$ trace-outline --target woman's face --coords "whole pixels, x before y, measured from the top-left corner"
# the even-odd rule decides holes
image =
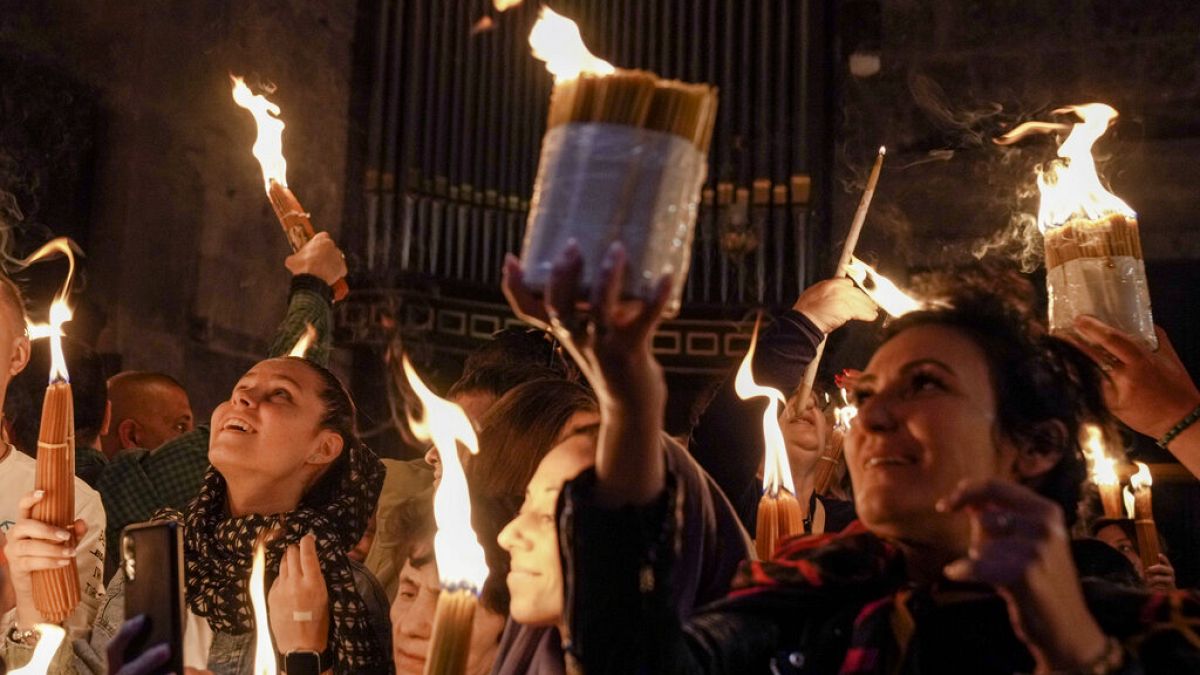
[[[1136,547],[1125,532],[1123,528],[1115,524],[1110,524],[1096,531],[1096,538],[1104,542],[1125,556],[1131,563],[1139,576],[1145,577],[1144,567]]]
[[[846,457],[853,484],[858,515],[867,527],[881,535],[918,541],[940,537],[948,532],[963,538],[967,525],[965,516],[937,513],[935,503],[948,494],[964,479],[977,480],[1010,475],[1016,453],[1009,443],[997,443],[996,404],[987,362],[981,348],[964,334],[950,327],[927,325],[904,330],[879,348],[855,388],[859,410],[846,439]]]
[[[595,442],[589,434],[570,435],[543,458],[530,481],[521,511],[499,534],[498,542],[511,555],[511,570],[506,579],[511,598],[510,613],[515,620],[525,625],[554,625],[562,619],[564,608],[563,580],[555,521],[555,510],[558,496],[564,483],[595,463]]]
[[[272,359],[258,363],[237,382],[229,400],[218,405],[212,415],[209,461],[227,480],[249,475],[258,479],[286,481],[304,479],[337,457],[342,448],[342,439],[337,433],[319,426],[326,407],[320,396],[325,384],[318,374],[299,361],[290,359]],[[303,470],[307,464],[313,471]]]
[[[790,467],[795,474],[806,474],[812,471],[825,448],[828,431],[828,426],[824,414],[816,404],[817,399],[815,394],[810,394],[809,401],[802,407],[797,398],[798,394],[793,394],[780,418],[781,428],[786,445]]]
[[[432,549],[432,539],[414,547],[400,573],[398,589],[390,611],[393,635],[393,656],[397,675],[423,675],[429,651],[435,612],[440,589],[437,566]],[[500,635],[506,618],[480,606],[474,616],[466,673],[470,675],[485,675],[490,672],[495,660]]]

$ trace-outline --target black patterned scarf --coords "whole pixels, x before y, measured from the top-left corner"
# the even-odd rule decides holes
[[[346,553],[360,540],[377,503],[384,477],[384,467],[373,452],[364,447],[348,450],[346,469],[336,484],[317,485],[307,494],[296,511],[268,516],[254,514],[233,519],[228,514],[226,480],[210,466],[200,492],[184,513],[166,508],[155,514],[154,520],[171,520],[184,524],[186,596],[191,611],[205,618],[212,630],[240,635],[256,629],[248,589],[255,544],[263,536],[267,542],[265,554],[269,585],[288,545],[297,544],[304,535],[313,531],[330,601],[331,641],[337,672],[360,672],[387,662],[387,656],[372,630],[366,605],[357,590]],[[335,474],[328,474],[325,479],[336,479]]]

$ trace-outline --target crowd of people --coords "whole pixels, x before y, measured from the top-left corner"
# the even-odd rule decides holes
[[[801,398],[803,374],[822,340],[851,321],[876,322],[880,310],[847,278],[816,282],[761,332],[751,366],[755,381],[791,395],[779,418],[804,527],[769,559],[758,559],[753,544],[762,480],[764,402],[740,398],[733,369],[698,410],[687,436],[669,436],[663,426],[668,384],[650,346],[671,288],[664,280],[654,300],[631,300],[622,294],[625,250],[614,244],[587,289],[580,251],[572,242],[560,253],[546,288],[529,288],[517,259],[505,260],[503,290],[513,311],[532,328],[504,330],[471,356],[446,397],[464,408],[478,431],[480,454],[463,454],[474,523],[489,569],[474,620],[466,670],[473,675],[552,675],[558,673],[1081,673],[1200,672],[1200,595],[1177,587],[1169,553],[1145,565],[1132,521],[1098,517],[1081,441],[1085,425],[1129,429],[1157,440],[1194,474],[1200,470],[1200,394],[1161,329],[1157,351],[1091,317],[1081,317],[1070,336],[1051,335],[1033,309],[1034,288],[1020,276],[935,273],[928,290],[938,301],[884,325],[875,354],[838,378],[859,410],[849,428],[836,434],[823,388]],[[291,653],[318,653],[319,673],[425,673],[440,585],[432,504],[443,466],[435,448],[417,460],[381,459],[359,439],[354,401],[328,364],[333,319],[331,286],[347,272],[337,245],[322,233],[285,261],[293,277],[285,316],[267,358],[245,372],[206,423],[195,423],[184,385],[164,373],[106,373],[98,355],[69,339],[64,346],[75,394],[77,522],[67,530],[32,518],[40,402],[50,362],[45,346],[29,341],[22,290],[7,277],[0,280],[0,390],[6,440],[0,458],[0,507],[5,539],[0,596],[7,667],[27,664],[40,638],[31,573],[77,563],[82,597],[50,673],[151,673],[169,658],[170,644],[127,653],[146,621],[127,615],[120,540],[127,525],[165,519],[183,527],[185,613],[182,661],[189,672],[251,673],[255,657],[249,574],[256,545],[265,541],[270,635],[283,664]],[[309,324],[318,337],[304,357],[284,356]],[[837,456],[839,480],[818,486],[817,467]]]

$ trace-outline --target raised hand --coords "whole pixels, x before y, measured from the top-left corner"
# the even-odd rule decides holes
[[[1175,572],[1173,567],[1168,558],[1160,552],[1159,557],[1159,564],[1151,565],[1145,569],[1144,574],[1146,585],[1151,590],[1163,592],[1169,592],[1177,589],[1175,581]]]
[[[1087,609],[1070,550],[1069,537],[1060,506],[1025,487],[1011,481],[989,480],[980,482],[965,482],[937,505],[940,511],[964,511],[971,521],[971,540],[968,555],[947,565],[944,571],[949,579],[990,584],[1006,599],[1014,631],[1026,644],[1039,663],[1039,672],[1069,670],[1097,663],[1109,653],[1110,643]]]
[[[328,595],[316,549],[316,536],[310,533],[301,538],[299,545],[288,546],[280,564],[279,573],[268,594],[268,605],[271,629],[277,649],[282,655],[294,651],[306,651],[323,652],[327,645],[329,629],[329,616]]]
[[[878,306],[848,278],[841,277],[818,282],[805,289],[793,306],[794,310],[803,314],[826,334],[832,333],[850,320],[873,321],[878,315]]]
[[[344,255],[326,231],[318,232],[317,234],[301,248],[285,259],[285,266],[293,275],[308,274],[318,277],[332,287],[339,280],[346,276],[347,268]]]

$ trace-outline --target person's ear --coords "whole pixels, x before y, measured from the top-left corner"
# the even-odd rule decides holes
[[[1040,442],[1024,441],[1018,444],[1012,466],[1014,477],[1021,481],[1028,481],[1045,475],[1063,460],[1063,448],[1067,447],[1067,426],[1060,420],[1047,420],[1038,424],[1034,429],[1033,438],[1044,439]]]
[[[126,418],[117,425],[117,435],[120,445],[120,450],[141,447],[138,440],[139,426],[134,419]]]
[[[316,449],[308,458],[308,463],[313,464],[328,464],[334,461],[342,452],[344,448],[344,439],[340,434],[328,429],[323,429],[320,433]]]
[[[28,363],[31,352],[31,348],[30,341],[27,335],[22,334],[16,337],[13,344],[12,357],[9,364],[9,376],[12,377],[23,371]]]

